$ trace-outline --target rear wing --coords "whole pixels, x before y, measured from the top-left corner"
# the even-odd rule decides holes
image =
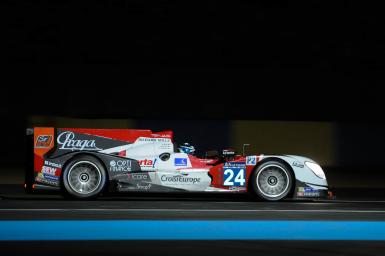
[[[40,156],[41,158],[50,150],[54,147],[55,132],[55,128],[51,127],[37,127],[33,128],[26,128],[26,157],[25,176],[25,180],[24,187],[27,192],[31,192],[35,189],[34,185],[35,181],[35,172],[38,171],[35,163],[36,161],[36,156]]]

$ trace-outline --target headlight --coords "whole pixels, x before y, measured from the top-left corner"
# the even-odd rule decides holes
[[[322,169],[318,164],[311,162],[305,162],[306,166],[313,171],[313,173],[317,176],[322,179],[326,179],[326,177]]]

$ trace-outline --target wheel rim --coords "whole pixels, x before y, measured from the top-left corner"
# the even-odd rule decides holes
[[[256,183],[258,188],[261,193],[267,197],[274,198],[278,197],[284,194],[288,190],[290,181],[289,179],[289,175],[285,169],[281,166],[272,164],[273,165],[268,165],[262,168],[258,173],[256,179]]]
[[[99,186],[101,182],[102,175],[100,170],[94,163],[87,161],[81,161],[74,164],[70,169],[68,173],[68,183],[72,190],[80,194],[89,194],[95,191]]]

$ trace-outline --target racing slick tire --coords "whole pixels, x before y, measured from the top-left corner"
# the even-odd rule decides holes
[[[268,201],[277,201],[285,198],[289,195],[292,190],[294,180],[292,172],[286,165],[278,161],[268,161],[257,167],[257,169],[253,172],[251,180],[253,191],[261,198]]]
[[[75,198],[86,199],[94,198],[104,189],[106,182],[106,172],[104,167],[99,160],[94,157],[86,155],[76,157],[69,161],[64,168],[62,176],[62,180],[66,194],[71,196]]]

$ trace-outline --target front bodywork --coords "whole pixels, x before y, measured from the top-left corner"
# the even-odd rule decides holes
[[[200,158],[180,152],[175,147],[173,140],[173,135],[171,131],[167,131],[155,133],[149,130],[109,129],[38,128],[33,128],[33,174],[27,186],[57,188],[61,188],[61,173],[68,161],[80,154],[92,155],[100,161],[107,171],[110,190],[121,192],[128,191],[161,192],[232,192],[243,193],[249,191],[249,182],[251,175],[258,165],[269,160],[278,160],[286,164],[293,172],[295,179],[295,185],[293,189],[293,198],[317,198],[327,196],[328,186],[326,179],[319,178],[313,171],[306,166],[305,162],[311,160],[300,156],[280,155],[256,155],[242,156],[238,155],[224,160]]]

